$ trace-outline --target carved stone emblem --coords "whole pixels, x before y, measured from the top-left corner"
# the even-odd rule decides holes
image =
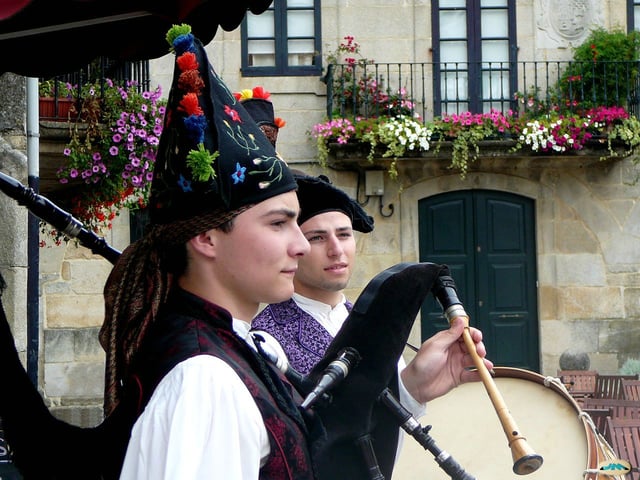
[[[591,28],[601,24],[601,14],[596,0],[540,0],[540,7],[537,24],[540,29],[546,31],[548,36],[563,46],[577,46],[589,34]]]

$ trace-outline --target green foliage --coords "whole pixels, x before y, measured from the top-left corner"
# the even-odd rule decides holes
[[[571,108],[599,106],[626,105],[628,98],[635,94],[631,90],[638,75],[637,61],[640,53],[640,32],[636,31],[627,33],[619,29],[608,31],[601,27],[593,30],[589,36],[582,44],[575,48],[572,62],[562,74],[557,86],[558,94],[558,102],[561,107]]]
[[[59,80],[51,79],[45,80],[39,82],[39,97],[55,98],[53,97],[62,98],[73,98],[74,89],[72,85],[68,83],[63,82]]]
[[[623,364],[619,371],[620,375],[629,375],[640,374],[640,359],[636,358],[628,358]]]
[[[628,33],[621,29],[615,29],[608,31],[601,27],[593,30],[587,39],[580,45],[574,49],[574,60],[586,62],[619,61],[631,61],[638,60],[638,55],[640,51],[640,32],[634,31]]]
[[[640,144],[640,120],[636,117],[629,117],[618,122],[612,125],[607,138],[609,152],[612,157],[617,155],[613,148],[613,143],[617,141],[625,145],[627,149],[625,150],[624,155],[630,155]]]

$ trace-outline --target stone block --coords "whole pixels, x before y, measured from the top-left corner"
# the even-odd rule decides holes
[[[47,296],[46,301],[47,327],[52,328],[79,328],[101,326],[104,320],[104,300],[101,294],[93,295],[77,295],[73,296],[53,295]]]
[[[74,344],[75,330],[69,329],[45,329],[43,334],[44,344],[44,359],[46,363],[57,363],[74,361]]]
[[[586,286],[602,286],[606,285],[606,274],[602,256],[593,254],[583,253],[584,254],[556,255],[557,269],[557,286],[569,286],[573,285]]]
[[[44,388],[45,394],[49,397],[102,397],[104,393],[104,364],[99,362],[87,362],[83,363],[79,362],[71,363],[63,362],[65,363],[46,363],[44,370]]]
[[[640,323],[636,320],[620,320],[616,321],[612,321],[602,324],[599,335],[599,351],[602,353],[637,353],[640,342]]]
[[[104,417],[102,403],[98,403],[94,405],[80,406],[66,406],[52,407],[50,410],[55,417],[70,424],[85,428],[95,426],[101,423]]]
[[[86,328],[75,330],[76,333],[74,337],[74,355],[77,361],[86,362],[105,362],[105,353],[99,341],[99,335],[100,327],[94,328]]]
[[[629,318],[640,318],[640,288],[625,288],[623,292],[624,298],[625,317]]]
[[[614,287],[568,287],[560,290],[558,314],[560,318],[568,320],[575,319],[609,319],[614,315],[622,317],[624,313],[623,308],[622,289]]]
[[[107,278],[113,267],[108,261],[101,259],[92,261],[76,260],[66,261],[62,263],[69,266],[69,280],[73,292],[80,295],[91,294],[102,295]]]

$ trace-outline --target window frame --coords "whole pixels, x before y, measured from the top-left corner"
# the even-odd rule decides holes
[[[241,74],[246,77],[257,76],[320,76],[323,70],[321,44],[321,0],[313,0],[314,30],[314,37],[294,37],[305,39],[313,38],[314,50],[312,65],[288,65],[288,43],[289,39],[287,33],[287,12],[298,10],[310,10],[310,7],[287,7],[287,0],[275,0],[267,9],[273,11],[274,17],[274,37],[253,37],[254,38],[273,39],[275,47],[275,66],[249,66],[248,46],[249,40],[247,15],[243,20],[241,26]]]
[[[507,62],[510,71],[517,60],[517,50],[516,0],[506,0],[506,7],[481,6],[481,0],[465,0],[465,7],[440,7],[440,0],[433,0],[431,4],[434,72],[433,77],[433,87],[434,97],[433,102],[435,115],[441,115],[443,102],[441,84],[442,72],[440,66],[441,60],[440,56],[441,40],[439,20],[441,11],[452,10],[465,10],[467,20],[467,33],[466,37],[453,38],[446,41],[463,41],[467,43],[468,62],[467,69],[457,70],[466,72],[469,79],[481,79],[485,68],[482,63],[481,53],[483,40],[492,40],[492,35],[482,36],[480,32],[481,11],[506,8],[507,14],[507,29],[508,33],[506,38],[495,37],[499,40],[506,40],[508,44],[508,58]],[[490,99],[483,96],[482,91],[483,82],[470,81],[470,86],[467,92],[467,103],[470,111],[478,113],[484,111],[483,105]],[[509,76],[508,82],[509,86],[508,98],[501,99],[508,102],[512,97],[512,93],[517,91],[517,71],[512,71]],[[454,105],[461,102],[454,101],[448,102]]]
[[[640,29],[640,25],[635,26],[635,8],[638,7],[640,8],[640,1],[636,0],[627,0],[627,32],[629,33],[637,29]]]

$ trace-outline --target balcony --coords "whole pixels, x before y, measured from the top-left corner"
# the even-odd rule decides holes
[[[348,168],[348,164],[356,162],[360,168],[385,163],[393,170],[397,161],[451,161],[451,166],[465,172],[471,162],[489,158],[492,165],[525,160],[528,166],[559,166],[567,162],[584,166],[608,159],[627,157],[640,143],[640,123],[637,118],[640,107],[639,62],[543,62],[423,63],[359,63],[330,65],[323,80],[327,86],[327,122],[314,126],[313,135],[317,137],[321,160],[337,168]],[[384,133],[383,124],[395,133]]]
[[[410,101],[412,105],[402,109],[427,120],[446,114],[458,114],[468,111],[479,113],[495,110],[505,113],[509,110],[533,113],[533,109],[545,106],[570,112],[592,106],[623,106],[636,117],[640,109],[640,62],[592,62],[546,61],[542,62],[484,62],[480,63],[460,62],[440,64],[428,63],[375,63],[331,64],[323,80],[327,86],[327,114],[328,118],[356,116],[367,118],[396,113],[402,99]],[[534,100],[532,104],[519,102],[524,98]]]

